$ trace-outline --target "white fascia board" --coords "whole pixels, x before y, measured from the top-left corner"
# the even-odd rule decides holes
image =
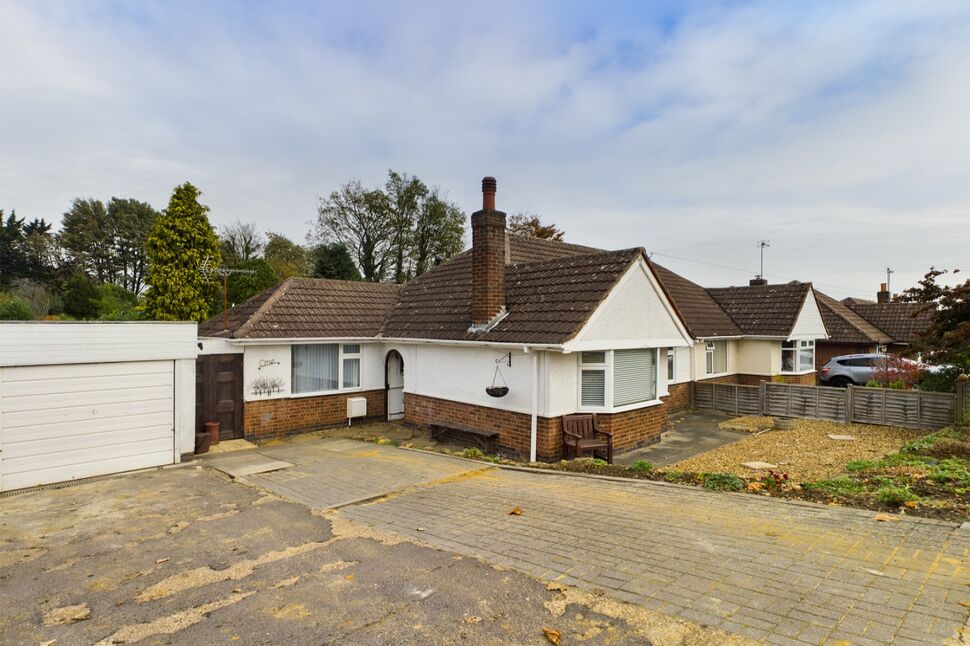
[[[642,349],[684,347],[689,347],[693,345],[678,337],[673,338],[658,338],[646,340],[628,340],[608,342],[602,341],[575,341],[566,343],[563,348],[564,353],[569,353],[582,351],[603,350]]]

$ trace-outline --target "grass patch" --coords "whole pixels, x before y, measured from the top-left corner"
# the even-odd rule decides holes
[[[859,494],[865,491],[865,485],[858,480],[847,476],[840,476],[835,478],[827,479],[805,484],[805,488],[822,492],[832,496],[851,496]]]
[[[628,471],[639,472],[649,472],[654,470],[654,466],[651,462],[643,460],[638,460],[628,466],[627,469]]]
[[[707,489],[715,491],[739,491],[744,487],[744,483],[738,476],[728,473],[712,473],[704,475],[703,486]]]
[[[875,493],[877,501],[885,505],[898,506],[907,502],[911,502],[919,500],[919,496],[912,492],[908,486],[898,486],[891,484],[887,484],[878,488]]]
[[[469,448],[465,448],[462,453],[463,457],[471,459],[483,459],[485,456],[483,452],[477,448],[471,447]]]

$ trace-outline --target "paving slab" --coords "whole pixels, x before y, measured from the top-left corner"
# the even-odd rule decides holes
[[[748,437],[751,433],[730,429],[720,429],[717,424],[731,418],[727,416],[702,413],[685,413],[671,420],[671,429],[662,435],[660,442],[639,449],[614,456],[614,463],[625,465],[641,460],[649,461],[657,467],[667,466],[693,456]]]
[[[391,446],[346,439],[316,439],[259,448],[258,453],[268,460],[279,460],[293,463],[292,467],[278,471],[248,475],[241,479],[287,499],[320,510],[330,509],[390,494],[411,487],[424,485],[443,479],[456,477],[465,473],[487,468],[485,464],[433,453],[401,450]]]

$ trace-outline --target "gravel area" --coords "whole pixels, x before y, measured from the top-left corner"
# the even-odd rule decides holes
[[[774,424],[774,418],[765,416],[742,416],[727,420],[718,424],[718,427],[723,429],[736,430],[748,432],[755,432],[772,428]]]
[[[692,472],[725,472],[747,477],[754,477],[768,472],[741,467],[742,463],[757,461],[779,465],[777,471],[788,473],[794,482],[806,482],[829,477],[843,473],[845,464],[854,460],[878,458],[896,451],[907,441],[926,435],[929,431],[855,424],[848,425],[815,420],[800,419],[795,421],[795,429],[762,432],[671,465],[665,469]],[[854,440],[849,441],[829,439],[828,434],[854,436]]]

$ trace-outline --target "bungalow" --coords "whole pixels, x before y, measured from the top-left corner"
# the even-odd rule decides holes
[[[681,315],[692,338],[691,347],[671,350],[667,359],[670,390],[678,395],[671,403],[671,411],[689,406],[688,382],[712,381],[723,383],[756,384],[762,381],[777,381],[800,384],[815,384],[815,343],[828,336],[811,283],[794,282],[773,286],[755,279],[748,287],[704,288],[662,266],[654,264],[661,281]]]
[[[612,432],[615,450],[623,451],[657,441],[666,422],[667,372],[658,368],[670,349],[688,348],[693,341],[642,248],[607,251],[508,234],[505,214],[495,209],[495,179],[484,178],[482,209],[471,216],[473,248],[402,286],[301,278],[292,278],[232,309],[226,326],[219,316],[200,326],[200,350],[210,358],[212,377],[202,374],[203,417],[215,415],[227,399],[206,396],[204,384],[219,384],[220,374],[238,387],[226,397],[241,399],[241,435],[259,439],[342,423],[359,413],[369,418],[398,419],[420,427],[445,424],[497,432],[500,451],[536,459],[558,459],[562,451],[561,416],[582,411],[597,412],[601,428]],[[219,365],[241,364],[241,378],[235,380]]]
[[[890,301],[890,294],[885,283],[882,283],[875,302],[863,299],[851,298],[844,299],[842,303],[869,323],[891,338],[886,347],[888,352],[905,356],[915,353],[911,347],[932,324],[933,312],[923,304],[906,302]]]
[[[838,301],[827,295],[820,292],[815,292],[829,338],[816,343],[815,369],[820,369],[834,357],[844,355],[870,353],[884,351],[893,340],[889,335],[872,324],[854,311],[843,302]]]

